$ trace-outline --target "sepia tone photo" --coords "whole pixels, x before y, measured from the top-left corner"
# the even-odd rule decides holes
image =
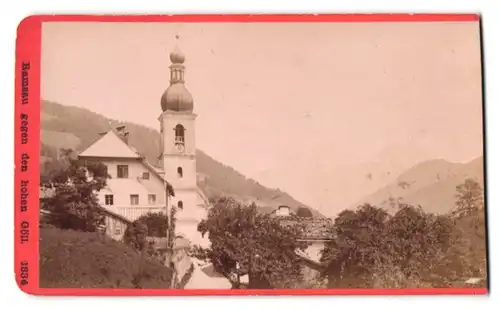
[[[487,287],[487,261],[481,48],[479,21],[470,22],[184,23],[45,22],[42,27],[40,154],[40,288],[80,288],[195,289],[450,288]]]

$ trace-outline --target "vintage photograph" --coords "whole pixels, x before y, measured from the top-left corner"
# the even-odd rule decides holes
[[[197,22],[176,23],[158,22],[45,22],[42,28],[41,67],[39,284],[41,288],[237,289],[460,288],[487,288],[487,260],[481,42],[480,22],[405,22]]]

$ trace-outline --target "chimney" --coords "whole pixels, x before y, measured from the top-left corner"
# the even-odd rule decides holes
[[[124,125],[119,125],[121,126],[117,126],[116,129],[117,131],[121,133],[125,131],[126,126]]]
[[[120,138],[121,138],[127,143],[128,143],[129,133],[130,132],[126,131],[126,127],[125,125],[122,125],[115,127],[116,132]]]
[[[127,144],[128,142],[129,136],[129,132],[124,132],[123,135],[123,139]]]

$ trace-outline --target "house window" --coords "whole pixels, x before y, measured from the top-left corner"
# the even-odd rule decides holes
[[[111,219],[111,230],[113,234],[118,235],[121,233],[121,226],[119,222],[115,219]]]
[[[139,203],[139,195],[133,194],[134,195],[130,195],[130,204],[133,205],[138,205]]]
[[[175,128],[175,142],[176,144],[181,143],[179,144],[184,144],[185,138],[185,131],[184,127],[180,124],[178,124]]]
[[[128,165],[117,165],[117,177],[120,178],[128,178]]]
[[[183,209],[183,202],[182,201],[178,201],[177,206],[179,209]]]
[[[143,172],[142,177],[142,179],[147,180],[149,180],[150,176],[148,172]]]
[[[156,203],[156,195],[154,194],[149,194],[148,197],[148,203],[151,205],[155,205]]]
[[[113,205],[114,203],[113,195],[105,195],[105,205]]]
[[[182,167],[177,167],[177,173],[179,178],[182,178],[183,176],[183,171]]]

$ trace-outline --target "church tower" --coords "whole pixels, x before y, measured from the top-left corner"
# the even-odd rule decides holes
[[[195,121],[197,115],[193,113],[194,101],[192,96],[185,86],[185,55],[176,47],[170,55],[171,64],[170,69],[170,84],[161,97],[161,106],[162,112],[159,118],[161,126],[161,144],[162,154],[160,155],[165,177],[173,187],[176,196],[172,198],[172,204],[178,208],[177,216],[178,228],[182,229],[183,222],[192,222],[196,231],[198,197],[197,190],[196,155],[195,134]]]

